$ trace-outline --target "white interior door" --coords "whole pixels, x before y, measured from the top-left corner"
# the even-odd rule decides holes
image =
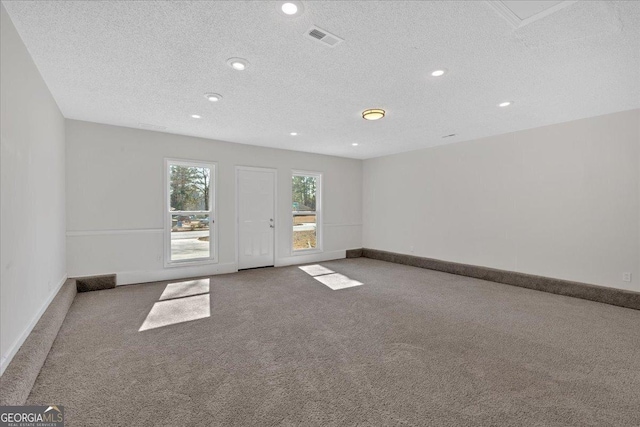
[[[247,169],[237,169],[238,221],[238,268],[242,269],[269,266],[273,266],[275,262],[274,249],[275,223],[275,170],[259,169]]]

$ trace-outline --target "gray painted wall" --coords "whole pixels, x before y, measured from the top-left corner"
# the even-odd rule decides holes
[[[640,208],[640,109],[623,112],[471,141],[367,160],[363,167],[363,241],[364,247],[502,269],[631,290],[640,291]],[[622,281],[622,272],[631,272],[633,277],[630,283]]]
[[[1,240],[0,265],[1,269],[0,292],[0,373],[4,369],[66,279],[65,227],[65,123],[62,115],[5,10],[4,6],[0,6],[1,24],[0,50],[1,138],[1,201],[0,230]]]
[[[67,120],[67,226],[68,270],[71,277],[107,273],[118,273],[118,284],[123,284],[233,272],[237,270],[236,253],[236,235],[235,166],[272,167],[277,170],[276,265],[311,262],[345,257],[345,249],[361,247],[362,197],[362,161],[351,159],[245,145],[138,129]],[[164,196],[164,158],[217,162],[218,183],[217,188],[218,264],[164,268],[163,257]],[[323,254],[293,255],[291,251],[291,179],[292,170],[323,172],[322,192]]]

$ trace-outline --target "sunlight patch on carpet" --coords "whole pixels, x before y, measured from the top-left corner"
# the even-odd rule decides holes
[[[335,272],[321,265],[317,264],[313,265],[301,266],[298,268],[304,271],[308,274],[312,276],[316,276],[330,274]]]
[[[206,279],[193,280],[173,283],[168,284],[160,297],[160,301],[183,297],[209,293],[210,279]]]
[[[210,301],[209,294],[206,294],[156,302],[147,316],[139,331],[143,331],[180,323],[201,319],[210,317]]]
[[[363,283],[359,282],[339,273],[335,273],[326,275],[313,277],[314,279],[322,283],[327,286],[333,290],[338,290],[358,286],[363,285]]]
[[[335,272],[319,264],[300,266],[299,268],[304,271],[318,281],[333,290],[337,290],[349,288],[363,285],[363,283],[352,279],[347,276]]]

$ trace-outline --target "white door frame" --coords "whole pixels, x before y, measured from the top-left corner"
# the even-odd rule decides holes
[[[239,267],[240,236],[239,211],[239,175],[240,171],[247,171],[270,172],[274,173],[274,229],[273,248],[274,266],[275,266],[277,257],[278,227],[279,222],[278,219],[278,170],[274,168],[270,168],[246,166],[235,166],[235,208],[236,230],[236,234],[235,238],[236,242],[235,261],[237,267]]]

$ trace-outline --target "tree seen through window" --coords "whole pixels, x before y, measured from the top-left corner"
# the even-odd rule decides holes
[[[203,211],[209,209],[210,179],[210,170],[206,168],[175,165],[171,165],[170,178],[170,196],[171,210],[180,211]]]

